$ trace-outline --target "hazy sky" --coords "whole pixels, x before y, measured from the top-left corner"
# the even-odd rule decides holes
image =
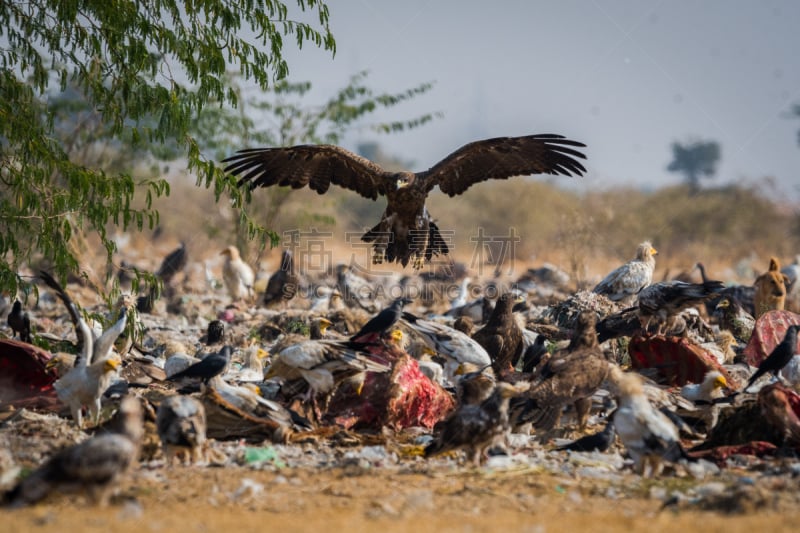
[[[287,54],[293,81],[311,80],[317,98],[324,99],[360,70],[370,70],[369,85],[379,91],[395,92],[428,81],[436,82],[432,91],[379,117],[385,120],[397,120],[432,111],[443,112],[444,118],[408,133],[378,136],[365,130],[352,133],[343,144],[353,150],[359,142],[377,140],[386,152],[414,162],[412,171],[427,168],[462,144],[484,137],[556,132],[587,143],[588,174],[577,186],[587,188],[624,184],[647,187],[681,182],[681,177],[664,170],[671,159],[670,143],[695,138],[718,140],[723,151],[715,183],[760,181],[767,176],[775,177],[775,192],[800,197],[800,146],[797,141],[800,120],[786,118],[793,103],[800,103],[800,1],[686,0],[586,0],[473,2],[468,0],[339,0],[329,3],[337,51],[335,58],[310,46]]]

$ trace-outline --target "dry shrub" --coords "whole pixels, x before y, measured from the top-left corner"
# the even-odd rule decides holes
[[[482,227],[484,237],[493,238],[508,237],[511,227],[520,240],[515,248],[516,272],[527,266],[549,261],[567,269],[578,282],[595,279],[620,262],[631,258],[638,243],[649,238],[659,251],[656,274],[690,269],[696,261],[704,261],[712,274],[731,277],[723,270],[749,257],[761,268],[772,255],[788,260],[800,251],[799,219],[796,210],[769,199],[756,187],[746,188],[739,186],[705,190],[691,196],[685,186],[663,188],[652,192],[621,188],[603,191],[578,193],[564,190],[540,178],[516,178],[511,180],[480,184],[453,199],[435,190],[429,197],[428,208],[441,229],[453,231],[453,256],[477,269],[475,239]],[[376,224],[385,206],[385,200],[374,202],[333,186],[325,196],[309,190],[291,191],[277,213],[258,213],[259,205],[267,205],[268,190],[255,190],[252,210],[263,221],[269,220],[275,232],[316,229],[332,233],[333,247],[341,250],[346,232],[359,232]],[[231,243],[236,214],[222,202],[214,204],[212,191],[196,187],[187,179],[173,183],[172,196],[159,204],[165,233],[176,233],[176,238],[212,244],[213,251]]]

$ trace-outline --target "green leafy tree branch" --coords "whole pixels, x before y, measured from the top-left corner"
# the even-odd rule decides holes
[[[105,130],[102,135],[124,144],[123,150],[155,152],[172,142],[187,158],[190,166],[219,195],[228,190],[236,206],[241,204],[241,195],[213,162],[203,158],[191,128],[201,111],[212,105],[238,105],[238,94],[225,82],[230,67],[263,90],[289,73],[283,54],[285,37],[293,38],[299,47],[307,42],[335,53],[335,43],[328,24],[328,6],[317,0],[299,0],[292,10],[278,0],[209,0],[201,3],[172,0],[91,0],[79,1],[37,0],[0,3],[0,182],[0,288],[16,291],[19,283],[18,268],[39,253],[61,277],[79,268],[78,258],[69,244],[76,231],[97,233],[110,259],[116,247],[105,230],[110,223],[123,228],[152,226],[159,220],[151,200],[169,193],[167,181],[157,178],[134,180],[129,168],[80,162],[75,143],[66,143],[58,137],[56,96],[71,87],[80,92]],[[144,188],[144,206],[134,206],[134,193]],[[310,18],[311,23],[293,17]]]

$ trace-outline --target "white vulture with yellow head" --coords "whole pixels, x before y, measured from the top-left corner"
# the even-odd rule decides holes
[[[655,266],[655,256],[657,251],[648,240],[638,245],[635,258],[612,271],[599,283],[594,287],[593,292],[607,296],[611,301],[621,301],[625,303],[631,303],[637,294],[651,283]]]
[[[630,372],[626,373],[614,365],[611,369],[610,377],[619,397],[619,406],[614,415],[613,421],[618,435],[634,462],[635,471],[643,475],[658,476],[663,469],[664,461],[674,462],[687,456],[680,443],[678,429],[667,416],[652,406],[644,393],[640,375]]]
[[[255,278],[252,268],[242,260],[238,249],[234,246],[229,246],[220,253],[225,257],[225,261],[223,265],[223,281],[230,295],[233,300],[240,300],[251,296],[252,295]]]
[[[121,363],[121,357],[113,351],[114,342],[124,330],[127,323],[127,310],[133,301],[123,301],[118,321],[99,336],[95,336],[66,292],[54,278],[45,272],[41,272],[40,276],[50,287],[54,289],[67,308],[76,329],[76,334],[82,344],[80,353],[74,362],[75,366],[53,383],[59,399],[69,407],[74,420],[79,427],[83,426],[82,408],[87,406],[94,423],[98,423],[101,406],[101,397],[114,378]]]
[[[702,382],[698,384],[692,383],[684,385],[681,389],[681,395],[685,398],[693,402],[700,401],[710,402],[710,401],[724,397],[724,390],[729,386],[726,379],[719,371],[713,370],[706,373]]]

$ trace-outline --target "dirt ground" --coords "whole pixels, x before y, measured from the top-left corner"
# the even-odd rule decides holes
[[[33,531],[142,533],[153,532],[262,531],[373,531],[458,532],[637,531],[723,531],[730,533],[741,531],[797,531],[800,505],[800,469],[780,468],[781,476],[763,473],[775,465],[759,462],[761,470],[725,474],[723,497],[738,476],[757,487],[756,499],[745,497],[704,510],[690,502],[664,506],[673,489],[685,490],[686,481],[669,476],[652,482],[629,473],[612,482],[575,476],[576,468],[560,470],[560,466],[545,471],[527,466],[502,469],[459,467],[445,461],[430,466],[426,461],[403,458],[391,468],[355,466],[329,462],[338,466],[289,466],[262,470],[228,463],[223,467],[166,467],[146,463],[129,475],[107,508],[89,507],[83,495],[57,495],[34,507],[12,510],[0,508],[0,533]],[[46,436],[60,446],[75,442],[67,431]],[[37,460],[20,461],[28,468],[51,454],[53,445],[38,452]],[[19,431],[18,449],[34,447]],[[56,424],[47,420],[42,425],[56,431]],[[157,326],[174,325],[159,317]],[[79,301],[88,302],[90,296],[80,293]],[[41,426],[32,433],[43,439]],[[713,476],[707,483],[723,483]],[[81,289],[72,286],[73,296]]]
[[[797,531],[798,512],[756,511],[745,515],[693,510],[663,508],[662,499],[647,497],[647,482],[634,481],[643,495],[608,497],[610,488],[591,482],[522,470],[493,471],[489,469],[416,472],[413,468],[396,471],[355,468],[256,470],[245,468],[204,468],[176,466],[172,468],[142,469],[131,476],[107,508],[87,507],[81,497],[57,496],[33,508],[0,511],[4,531],[112,531],[116,532],[181,531],[281,530],[290,531],[470,531],[517,531],[532,532],[581,530],[602,531],[754,531]]]

